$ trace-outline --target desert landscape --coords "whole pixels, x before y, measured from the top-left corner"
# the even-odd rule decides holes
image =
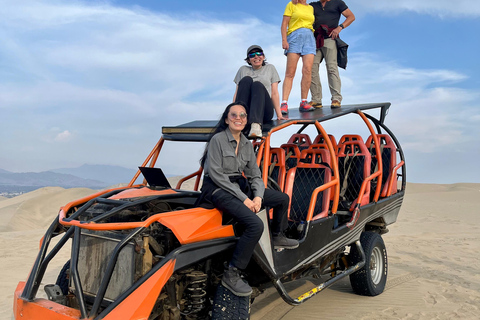
[[[408,183],[406,197],[397,221],[383,237],[388,251],[389,271],[386,292],[376,297],[362,297],[354,294],[347,279],[342,280],[297,308],[284,303],[274,290],[269,289],[252,304],[252,319],[274,319],[291,320],[311,318],[318,319],[480,319],[480,221],[478,217],[480,206],[480,184],[459,184],[441,185]],[[37,254],[39,241],[62,205],[95,192],[90,189],[65,189],[57,187],[46,187],[12,198],[0,197],[0,263],[2,271],[0,275],[0,319],[8,320],[13,319],[13,293],[18,282],[25,280]],[[45,284],[54,282],[59,270],[68,257],[60,257],[52,260],[52,266],[46,275]],[[314,286],[307,281],[299,281],[288,286],[294,294],[302,294]]]

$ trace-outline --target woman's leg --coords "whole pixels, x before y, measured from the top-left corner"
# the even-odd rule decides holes
[[[295,75],[297,65],[300,58],[300,54],[296,53],[287,53],[287,63],[284,82],[283,85],[282,96],[282,100],[288,100],[292,87],[293,80]]]
[[[302,57],[303,66],[302,69],[301,92],[301,99],[307,99],[308,96],[308,92],[310,88],[312,76],[312,66],[314,61],[315,55],[313,54],[308,54],[303,56]]]
[[[277,235],[281,233],[286,229],[287,225],[287,220],[288,208],[290,200],[288,195],[280,191],[273,190],[269,189],[265,189],[264,198],[264,204],[266,207],[273,208],[273,218],[271,226],[271,230],[273,235]]]
[[[250,112],[250,110],[247,110],[250,108],[250,104],[252,93],[252,88],[253,80],[250,76],[246,76],[242,78],[238,84],[237,94],[235,98],[236,102],[242,102],[247,105],[248,109],[246,110],[248,115]]]
[[[245,269],[249,262],[253,253],[254,249],[260,238],[264,228],[262,220],[251,211],[236,197],[224,190],[220,189],[212,195],[212,202],[216,208],[223,212],[232,215],[236,222],[237,222],[244,227],[244,231],[238,241],[231,260],[230,264],[239,269]]]
[[[267,99],[271,100],[271,99],[264,85],[260,82],[254,81],[251,87],[251,97],[249,117],[249,123],[256,123],[263,124],[265,117],[265,112],[267,112],[265,103]],[[270,117],[273,116],[273,112]]]

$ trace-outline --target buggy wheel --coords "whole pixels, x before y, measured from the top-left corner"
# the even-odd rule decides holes
[[[350,281],[353,289],[356,294],[368,296],[376,296],[383,292],[386,284],[388,267],[387,254],[385,245],[382,238],[379,234],[372,232],[363,232],[360,238],[360,241],[365,254],[366,259],[364,267],[358,271],[350,275]],[[352,256],[352,261],[358,261],[360,257],[358,252],[354,249]]]
[[[69,274],[70,264],[70,260],[68,260],[63,267],[60,272],[57,278],[56,283],[60,288],[64,296],[68,295],[69,285]]]
[[[214,299],[213,303],[213,307],[212,320],[246,320],[250,318],[250,296],[241,297],[235,295],[228,289],[221,284],[218,285]]]

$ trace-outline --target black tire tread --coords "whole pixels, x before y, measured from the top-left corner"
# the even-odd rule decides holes
[[[68,272],[67,272],[70,268],[70,260],[68,260],[63,267],[60,272],[57,278],[56,283],[61,289],[64,296],[65,294],[65,297],[68,293],[69,287],[69,281]]]
[[[234,295],[232,292],[221,284],[219,284],[214,299],[213,305],[212,320],[245,320],[250,318],[250,296],[242,297]]]
[[[386,249],[384,242],[381,236],[374,232],[363,232],[360,238],[361,244],[366,256],[366,262],[364,267],[358,271],[350,275],[351,286],[356,294],[367,296],[375,296],[381,294],[384,290],[387,278],[388,264]],[[384,274],[378,285],[374,284],[371,278],[370,267],[370,257],[373,250],[376,246],[379,246],[383,253],[385,262],[384,269]],[[350,261],[357,263],[360,259],[360,254],[356,249],[352,251]]]

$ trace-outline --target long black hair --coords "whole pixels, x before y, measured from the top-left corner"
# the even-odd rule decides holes
[[[213,136],[218,133],[224,131],[228,128],[228,125],[225,120],[227,119],[231,108],[232,107],[236,105],[240,105],[241,106],[247,110],[247,105],[241,101],[237,102],[234,102],[229,104],[226,108],[211,134],[208,139],[202,158],[200,160],[200,164],[203,168],[207,157],[209,143]],[[247,124],[242,132],[242,133],[247,134],[250,126],[251,125]]]

